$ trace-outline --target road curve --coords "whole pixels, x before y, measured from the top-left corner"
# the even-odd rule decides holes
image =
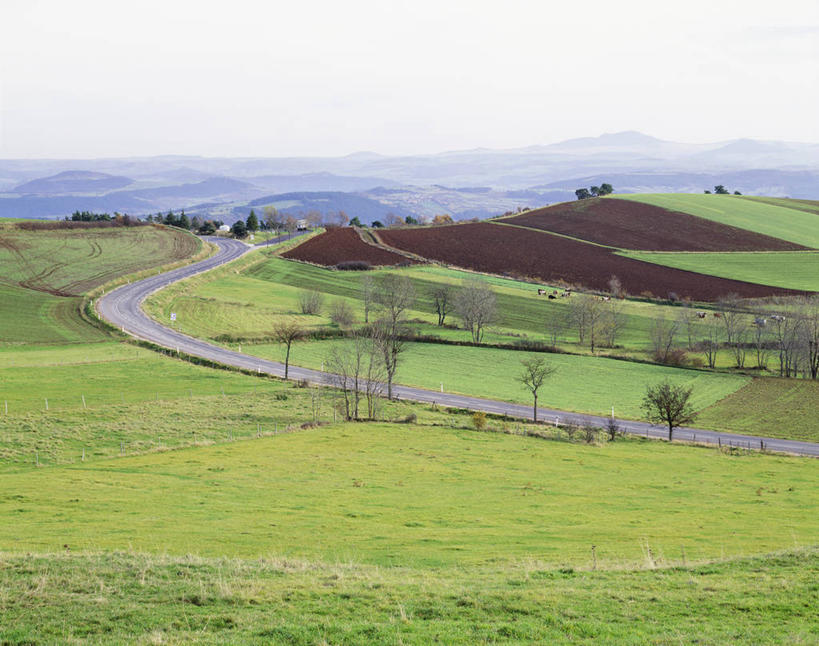
[[[120,287],[100,298],[96,304],[97,312],[111,324],[136,337],[175,350],[231,366],[276,376],[284,377],[284,365],[226,349],[186,335],[165,326],[148,317],[140,307],[147,296],[175,282],[204,272],[241,257],[252,248],[233,239],[215,238],[204,238],[218,246],[218,252],[202,261]],[[815,443],[687,428],[675,429],[675,439],[751,449],[760,449],[806,456],[819,457],[819,444]],[[528,406],[403,386],[394,386],[393,391],[397,398],[457,408],[476,410],[528,419],[532,418],[532,408]],[[538,408],[539,419],[551,422],[604,425],[608,419],[596,416],[570,413],[552,409]],[[628,433],[647,437],[662,438],[667,437],[667,430],[643,422],[618,420],[619,428]],[[329,375],[323,372],[290,365],[289,374],[293,379],[325,384],[329,382]]]

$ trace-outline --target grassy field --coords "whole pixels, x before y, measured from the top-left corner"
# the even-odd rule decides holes
[[[691,194],[617,194],[618,199],[630,199],[697,216],[793,242],[812,248],[819,248],[819,220],[816,213],[803,210],[799,207],[791,208],[742,196]]]
[[[361,272],[341,272],[273,257],[263,251],[261,256],[249,256],[232,265],[170,287],[150,297],[146,303],[146,310],[156,318],[167,322],[172,311],[177,313],[178,328],[189,334],[213,340],[223,338],[226,333],[237,339],[268,339],[274,322],[278,317],[298,315],[306,328],[316,329],[330,325],[327,309],[319,316],[299,315],[298,299],[303,290],[316,290],[325,294],[325,306],[337,299],[347,300],[361,322],[363,315],[360,287],[362,278]],[[486,276],[496,294],[498,317],[486,340],[492,342],[513,342],[522,337],[543,341],[547,340],[547,320],[568,316],[569,305],[568,299],[548,300],[537,294],[538,285],[505,278]],[[414,308],[409,314],[419,332],[438,335],[448,339],[468,340],[467,331],[437,328],[431,293],[444,282],[456,286],[475,274],[431,265],[406,268],[368,272],[371,277],[398,272],[412,279],[417,296]],[[625,352],[644,353],[649,343],[649,331],[655,317],[662,315],[672,318],[679,308],[625,300],[623,307],[624,328],[617,342],[627,347]],[[577,343],[577,334],[570,326],[561,333],[559,346]],[[457,319],[451,315],[449,321],[456,323]]]
[[[767,197],[763,196],[744,196],[744,199],[795,209],[813,213],[819,214],[819,201],[815,200],[784,198]]]
[[[810,644],[819,641],[819,619],[814,601],[819,558],[815,550],[785,552],[765,558],[746,558],[698,566],[630,571],[600,571],[548,568],[534,561],[498,568],[413,569],[302,561],[271,557],[253,560],[184,558],[123,553],[0,556],[0,615],[0,641],[9,644],[58,643],[144,643],[313,645],[318,644],[569,644]]]
[[[666,266],[749,282],[808,291],[819,291],[819,252],[768,252],[692,253],[688,252],[676,253],[626,252],[622,254],[633,258]]]
[[[734,393],[702,411],[697,423],[714,429],[765,435],[773,428],[783,436],[809,441],[819,441],[819,383],[814,381],[787,379],[766,378],[754,380]]]
[[[666,379],[695,388],[693,402],[697,408],[703,408],[736,391],[750,381],[749,377],[689,370],[595,357],[549,354],[545,358],[557,371],[543,386],[539,397],[540,405],[568,411],[588,412],[603,415],[609,414],[613,405],[618,416],[638,418],[642,415],[640,405],[646,386]],[[520,361],[525,358],[545,355],[519,351],[420,343],[408,343],[396,377],[397,383],[437,390],[443,385],[445,391],[530,405],[531,399],[526,390],[516,379],[521,371]],[[292,364],[319,369],[332,348],[344,344],[345,340],[301,342],[291,349]],[[247,353],[275,360],[284,361],[283,346],[272,344],[243,347]]]
[[[815,543],[819,525],[814,503],[819,474],[816,461],[757,455],[728,456],[713,449],[700,449],[642,440],[627,440],[596,446],[466,430],[403,424],[338,424],[266,438],[72,465],[8,470],[0,475],[0,549],[13,552],[76,550],[134,550],[142,552],[255,558],[269,556],[408,567],[451,567],[533,560],[555,565],[588,566],[593,544],[601,567],[644,565],[648,549],[658,560],[680,561],[682,545],[689,560],[738,556]]]
[[[0,298],[5,306],[0,310],[0,347],[30,344],[60,344],[105,341],[110,335],[90,324],[81,316],[82,294],[106,282],[131,273],[168,264],[194,254],[202,247],[200,241],[187,233],[153,227],[23,231],[6,225],[0,244]]]

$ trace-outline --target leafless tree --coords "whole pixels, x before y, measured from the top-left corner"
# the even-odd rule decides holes
[[[622,301],[616,300],[611,300],[604,304],[603,310],[600,322],[601,333],[600,335],[605,346],[611,348],[615,347],[618,336],[625,326],[626,320],[623,311],[623,306]]]
[[[323,305],[324,297],[322,293],[314,290],[312,291],[302,291],[299,296],[299,304],[301,313],[307,315],[316,315],[320,314]]]
[[[770,336],[768,322],[765,317],[759,316],[754,321],[752,330],[753,338],[753,344],[756,356],[757,369],[763,370],[767,368],[768,360],[768,342]]]
[[[284,378],[287,380],[289,375],[289,360],[292,343],[305,337],[305,330],[298,322],[291,319],[282,319],[273,324],[272,334],[273,338],[279,343],[284,345],[286,349]]]
[[[786,314],[776,314],[771,317],[773,333],[777,346],[779,362],[779,374],[783,377],[794,377],[798,375],[799,359],[798,355],[801,320],[790,312]]]
[[[354,341],[350,343],[336,345],[325,358],[325,366],[329,373],[331,384],[341,391],[344,403],[345,420],[358,419],[359,413],[361,371],[363,352],[362,345]]]
[[[663,314],[653,320],[650,337],[653,356],[655,360],[663,363],[667,362],[670,354],[673,348],[674,341],[680,324],[676,320],[672,321],[667,320]]]
[[[746,352],[745,347],[747,327],[747,314],[743,312],[739,309],[739,299],[734,295],[729,295],[719,301],[721,317],[725,333],[725,340],[733,355],[736,367],[741,368],[744,366]]]
[[[309,227],[314,229],[322,225],[323,217],[320,211],[313,209],[307,211],[305,215],[305,219]]]
[[[362,336],[359,342],[363,344],[364,355],[365,359],[364,364],[364,389],[367,405],[369,419],[375,419],[378,411],[378,403],[383,394],[386,383],[386,370],[385,365],[381,358],[381,345],[377,336],[380,328],[377,326],[370,329],[366,336]]]
[[[699,318],[695,310],[688,305],[679,308],[677,312],[677,318],[680,331],[686,335],[687,347],[689,351],[693,350],[696,337],[696,328]]]
[[[476,278],[472,278],[465,281],[462,287],[457,291],[454,301],[455,310],[462,320],[465,329],[469,330],[474,343],[482,343],[485,328],[493,322],[496,314],[496,297],[490,286],[484,281]]]
[[[378,333],[373,336],[382,358],[387,379],[388,398],[392,400],[392,386],[400,357],[405,348],[406,327],[405,322],[406,314],[415,302],[415,291],[411,281],[405,276],[398,274],[387,274],[376,283],[375,300],[379,310],[379,317],[375,324]]]
[[[395,227],[400,226],[405,223],[401,218],[394,213],[391,212],[386,214],[383,222],[386,227]]]
[[[451,286],[447,284],[443,284],[434,288],[432,295],[433,299],[433,303],[438,319],[437,325],[440,327],[444,325],[452,303],[453,297],[453,291]]]
[[[609,291],[612,296],[616,298],[623,298],[625,295],[625,291],[622,284],[620,280],[616,275],[612,275],[608,283]]]
[[[721,324],[715,319],[711,319],[703,322],[703,338],[699,345],[705,356],[707,365],[710,369],[715,367],[721,343],[722,335],[722,331]]]
[[[273,231],[278,235],[280,231],[284,228],[284,222],[283,215],[273,206],[265,206],[263,212],[263,219],[267,228]]]
[[[548,337],[551,346],[556,347],[562,336],[570,326],[570,311],[562,307],[555,306],[549,309],[545,322],[546,333]]]
[[[355,321],[353,310],[347,301],[343,299],[337,299],[331,303],[329,315],[332,322],[341,328],[346,328],[352,325]]]
[[[663,424],[668,426],[668,440],[672,442],[674,429],[685,424],[691,423],[695,418],[696,414],[690,401],[693,389],[665,381],[648,387],[643,399],[642,406],[648,420],[653,424]]]
[[[555,372],[555,368],[549,365],[543,357],[532,357],[521,360],[522,370],[517,380],[527,388],[533,397],[533,421],[537,423],[537,410],[538,392],[547,377],[551,375]]]
[[[815,379],[819,378],[819,296],[814,296],[805,300],[802,313],[803,323],[803,343],[806,353],[806,362],[807,370],[811,378]]]
[[[594,352],[595,347],[601,335],[604,318],[604,302],[598,297],[590,295],[577,295],[572,301],[570,308],[572,324],[576,327],[581,345],[588,339],[591,351]]]
[[[291,215],[287,215],[284,220],[284,228],[288,233],[288,239],[291,238],[293,233],[295,233],[298,227],[298,222],[296,218]]]
[[[375,288],[375,283],[372,277],[368,275],[364,275],[361,280],[360,290],[364,311],[364,322],[369,324],[369,314],[374,304]]]
[[[335,222],[338,226],[343,227],[349,223],[350,219],[348,215],[343,210],[339,210],[334,217]]]

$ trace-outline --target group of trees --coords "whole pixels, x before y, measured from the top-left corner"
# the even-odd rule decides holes
[[[603,183],[599,186],[592,186],[588,188],[583,187],[576,190],[575,194],[578,200],[588,199],[594,197],[599,197],[611,194],[613,191],[612,185],[608,183]]]
[[[730,191],[723,186],[725,185],[715,185],[713,192],[715,194],[725,195],[730,194]],[[735,190],[733,194],[738,196],[743,194],[739,191]],[[706,194],[712,194],[711,190],[706,189],[704,192]]]

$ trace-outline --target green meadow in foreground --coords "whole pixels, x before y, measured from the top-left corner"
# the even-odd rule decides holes
[[[810,248],[819,249],[819,220],[816,213],[804,209],[804,205],[798,204],[792,208],[784,205],[783,201],[772,203],[742,196],[693,194],[617,194],[617,199],[627,199],[650,204],[671,210],[681,212],[793,242]]]
[[[124,553],[0,556],[0,642],[7,644],[61,643],[218,644],[234,643],[298,645],[333,644],[553,644],[811,644],[819,641],[819,612],[815,603],[819,556],[815,549],[685,567],[633,570],[583,570],[549,567],[532,559],[499,567],[430,569],[376,567],[357,564],[315,562],[273,557],[250,560],[157,556]]]
[[[819,291],[819,252],[769,252],[691,253],[627,252],[622,255],[657,264],[732,279],[786,288],[808,291]]]
[[[531,559],[554,565],[587,566],[594,546],[600,566],[633,566],[651,558],[664,562],[691,561],[756,554],[815,543],[819,525],[815,506],[819,472],[817,461],[755,454],[729,455],[708,449],[637,439],[590,445],[471,430],[409,424],[347,423],[243,441],[62,466],[6,470],[0,476],[0,548],[14,553],[71,550],[135,550],[139,552],[256,558],[269,556],[404,567],[447,567],[496,564]]]

